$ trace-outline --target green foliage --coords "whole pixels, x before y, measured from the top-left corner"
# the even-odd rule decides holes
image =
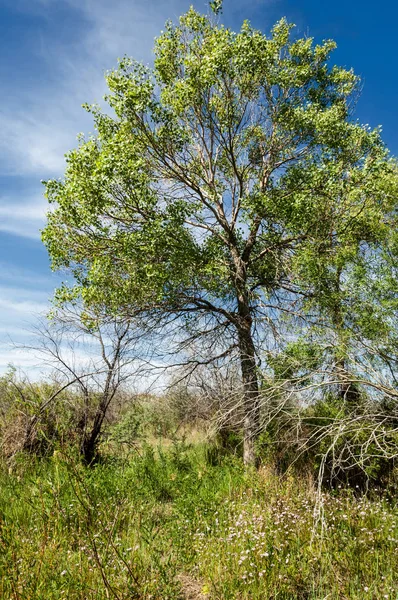
[[[131,409],[125,411],[113,425],[109,433],[108,440],[119,445],[125,444],[129,447],[134,447],[136,443],[144,438],[147,421],[144,408],[140,403],[136,402]]]
[[[209,3],[211,10],[215,13],[213,14],[218,15],[221,11],[222,13],[222,0],[213,0],[213,1]]]
[[[178,393],[174,396],[166,395],[156,396],[145,396],[132,403],[128,403],[121,415],[119,415],[111,429],[110,435],[110,439],[120,444],[134,445],[136,441],[147,441],[152,438],[167,438],[173,440],[175,436],[175,431],[179,429],[182,422],[191,422],[187,415],[189,408],[184,402],[184,411],[175,402],[175,398],[178,402]]]
[[[283,351],[269,355],[268,360],[268,364],[273,370],[274,376],[276,380],[293,380],[300,378],[302,384],[305,384],[305,379],[303,379],[303,374],[307,373],[311,374],[318,366],[322,361],[323,350],[319,344],[315,342],[311,343],[303,339],[299,339],[294,342],[287,344]]]
[[[225,458],[232,455],[236,457],[242,457],[243,449],[243,441],[241,433],[235,429],[224,425],[224,426],[220,428],[215,437],[206,447],[206,460],[209,465],[216,466],[222,464]]]
[[[397,435],[396,402],[387,399],[383,402],[378,401],[372,404],[364,397],[347,389],[345,396],[330,393],[304,407],[282,402],[279,415],[268,422],[256,441],[259,456],[263,464],[272,464],[279,474],[295,473],[297,477],[311,477],[325,489],[334,489],[348,486],[361,493],[367,490],[382,489],[389,493],[395,494],[397,473],[395,456],[398,439]]]
[[[69,268],[77,286],[60,288],[57,297],[61,303],[80,294],[88,305],[103,302],[117,313],[135,307],[181,311],[192,308],[192,299],[206,299],[216,314],[221,304],[233,317],[242,284],[252,310],[265,294],[278,290],[291,277],[298,289],[311,289],[311,304],[332,311],[337,299],[334,290],[335,274],[356,261],[364,244],[378,244],[386,235],[385,213],[393,206],[397,184],[393,164],[389,162],[378,130],[372,131],[350,119],[350,104],[359,80],[352,72],[329,64],[329,57],[336,44],[328,40],[316,46],[312,38],[292,39],[292,25],[281,19],[268,37],[245,22],[238,34],[191,9],[174,25],[170,21],[156,43],[153,71],[125,57],[107,77],[110,92],[107,99],[117,118],[88,105],[96,126],[96,137],[80,140],[79,146],[68,154],[65,179],[46,182],[46,197],[55,205],[42,236],[55,268]],[[222,4],[212,3],[216,13]]]
[[[241,358],[244,395],[244,460],[254,464],[253,440],[258,421],[259,375],[255,357],[261,353],[260,341],[269,336],[270,327],[278,333],[283,329],[282,316],[312,320],[310,340],[288,346],[282,357],[271,356],[269,364],[277,378],[301,378],[333,361],[336,375],[342,382],[358,345],[373,366],[375,353],[368,348],[376,342],[396,357],[395,331],[396,321],[396,203],[398,188],[398,168],[382,141],[380,128],[372,130],[353,119],[352,107],[361,82],[353,71],[330,64],[335,43],[328,39],[317,45],[311,37],[293,38],[293,25],[281,18],[267,35],[245,22],[236,33],[209,16],[201,15],[191,7],[175,24],[169,21],[156,41],[154,67],[150,69],[126,57],[106,77],[109,93],[106,98],[111,110],[102,112],[98,106],[85,106],[94,119],[95,136],[79,139],[78,147],[68,153],[64,179],[46,181],[46,196],[53,207],[42,235],[54,269],[67,269],[72,276],[56,293],[56,301],[61,304],[81,298],[86,307],[100,306],[119,318],[140,314],[151,332],[170,323],[181,328],[174,340],[175,354],[186,354],[184,339],[199,342],[211,361],[220,351],[224,359],[237,348]],[[223,4],[215,0],[210,6],[217,15]]]

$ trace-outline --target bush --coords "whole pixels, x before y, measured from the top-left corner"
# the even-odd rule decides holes
[[[380,425],[380,411],[371,405],[367,406],[362,404],[354,406],[340,398],[328,398],[317,403],[309,409],[303,423],[313,435],[313,441],[305,452],[306,458],[312,461],[316,469],[320,469],[324,484],[334,488],[339,485],[347,485],[363,491],[371,487],[386,488],[391,484],[395,466],[394,452],[390,453],[389,449],[396,448],[398,441],[398,434],[390,426]],[[377,419],[371,415],[378,413]]]
[[[80,407],[77,396],[72,390],[61,392],[53,402],[47,402],[59,387],[58,382],[37,382],[33,383],[26,379],[17,377],[15,371],[11,370],[0,381],[0,435],[1,453],[6,457],[10,457],[21,451],[25,451],[40,456],[46,456],[52,454],[56,448],[66,443],[73,444],[77,441],[80,417]]]
[[[340,397],[328,395],[312,405],[301,410],[293,407],[283,411],[282,416],[272,420],[261,434],[257,442],[261,458],[264,463],[272,463],[278,472],[282,474],[292,469],[298,473],[312,474],[313,479],[320,480],[325,487],[350,486],[362,492],[372,487],[385,488],[394,485],[396,465],[395,453],[398,442],[398,434],[394,425],[382,412],[380,407],[362,401],[354,404]]]

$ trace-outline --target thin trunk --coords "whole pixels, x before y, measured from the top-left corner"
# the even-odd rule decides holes
[[[346,360],[340,357],[335,360],[335,371],[338,381],[338,397],[340,398],[349,405],[354,406],[358,406],[360,402],[360,393],[357,386],[350,381],[350,375],[347,370],[346,364]]]
[[[260,419],[260,407],[259,390],[255,352],[251,329],[251,320],[248,327],[239,330],[239,342],[243,389],[244,416],[243,429],[243,457],[245,465],[251,466],[255,466],[257,462],[255,443],[257,437],[259,433]]]
[[[81,452],[87,465],[89,465],[95,462],[97,458],[97,449],[102,431],[102,426],[110,403],[115,395],[116,389],[111,385],[114,378],[120,355],[121,343],[127,331],[127,328],[124,334],[118,340],[114,355],[111,362],[107,359],[102,339],[101,340],[104,362],[108,365],[108,370],[103,392],[99,406],[97,408],[90,434],[88,436],[84,435]]]
[[[336,298],[333,310],[332,319],[335,330],[337,335],[339,347],[335,350],[335,364],[334,368],[337,380],[339,381],[338,386],[338,396],[343,400],[351,404],[357,404],[359,401],[359,393],[357,387],[349,381],[350,377],[347,368],[346,351],[344,347],[345,341],[345,327],[343,314],[340,296],[341,292],[340,287],[342,270],[340,267],[337,271],[336,285],[335,283]]]
[[[100,406],[99,406],[95,415],[93,425],[89,434],[87,436],[85,433],[81,447],[81,453],[87,465],[93,464],[96,460],[97,456],[97,448],[102,430],[102,426],[105,416],[109,401],[106,396],[101,402]]]

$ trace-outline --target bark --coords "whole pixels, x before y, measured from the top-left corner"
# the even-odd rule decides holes
[[[117,388],[114,384],[114,378],[119,369],[118,362],[120,358],[121,346],[123,339],[127,333],[128,327],[118,338],[115,352],[110,362],[106,356],[105,347],[102,338],[100,340],[102,348],[102,353],[104,361],[108,368],[106,380],[100,402],[96,410],[93,425],[89,434],[84,436],[81,447],[81,453],[87,466],[93,464],[98,460],[97,448],[102,432],[102,428],[105,417],[110,404],[114,397]]]
[[[359,405],[360,401],[360,393],[356,384],[351,382],[350,381],[350,375],[347,370],[346,365],[346,360],[343,358],[337,358],[335,364],[335,370],[338,381],[339,379],[338,388],[338,397],[345,402],[350,406],[355,406]]]
[[[83,458],[85,464],[88,466],[95,464],[97,461],[97,448],[99,440],[100,430],[96,429],[93,429],[88,437],[84,439],[81,448],[81,454]]]
[[[244,414],[243,431],[243,454],[244,464],[248,466],[256,466],[257,462],[255,443],[257,437],[259,433],[260,419],[260,409],[259,388],[257,374],[257,369],[254,344],[251,329],[251,320],[246,328],[241,328],[239,332],[239,342],[243,389]]]
[[[349,404],[354,405],[359,403],[360,397],[359,391],[356,385],[350,382],[350,376],[347,367],[347,361],[345,357],[341,355],[341,350],[337,348],[335,355],[335,371],[338,382],[338,397]],[[333,309],[332,318],[333,325],[338,339],[339,344],[344,344],[344,333],[345,327],[343,314],[340,297],[341,293],[340,287],[342,271],[340,267],[337,271],[336,284],[335,283],[336,299]]]
[[[101,437],[103,421],[104,421],[107,409],[109,405],[109,398],[105,397],[102,401],[100,406],[99,406],[95,415],[93,425],[88,435],[85,434],[81,446],[81,453],[86,464],[90,465],[95,463],[97,459],[97,447]]]
[[[244,464],[248,466],[256,466],[257,460],[255,446],[255,442],[259,432],[260,418],[260,404],[258,378],[256,360],[256,356],[252,330],[253,322],[251,311],[249,295],[246,284],[246,263],[240,260],[236,260],[237,273],[237,287],[236,285],[238,309],[238,334],[243,390],[243,406],[244,410],[243,435],[243,452]]]

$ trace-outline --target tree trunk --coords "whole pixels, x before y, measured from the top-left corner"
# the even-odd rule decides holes
[[[260,419],[260,404],[258,378],[255,348],[252,332],[253,318],[250,303],[250,294],[247,284],[247,262],[250,255],[250,250],[243,261],[236,251],[234,254],[236,293],[238,312],[236,324],[238,336],[243,390],[243,457],[245,466],[257,466],[257,460],[255,442],[259,433]]]
[[[81,448],[81,454],[83,458],[85,464],[88,466],[94,465],[97,461],[97,447],[99,439],[99,430],[92,430],[89,436],[83,440]]]
[[[338,357],[335,363],[335,371],[338,381],[338,397],[345,402],[348,407],[354,408],[359,406],[361,397],[360,392],[356,384],[350,381],[350,375],[347,370],[346,365],[346,359]]]
[[[91,430],[87,436],[85,431],[81,446],[81,453],[85,463],[89,466],[95,463],[97,459],[97,448],[102,431],[102,426],[105,416],[106,410],[109,404],[109,399],[105,397],[102,401],[96,412]]]
[[[260,421],[260,407],[259,390],[255,350],[251,329],[252,324],[251,319],[245,318],[244,326],[239,329],[239,343],[243,390],[243,404],[244,410],[243,433],[243,454],[244,464],[248,466],[256,466],[257,462],[255,443],[257,437],[259,433]]]
[[[334,369],[338,382],[338,397],[349,404],[355,405],[360,401],[360,395],[357,386],[349,381],[350,376],[347,370],[346,350],[342,353],[340,348],[335,349],[335,365]],[[340,286],[342,269],[340,267],[337,272],[336,285],[335,283],[336,299],[332,315],[332,321],[337,337],[339,345],[345,343],[344,337],[345,327],[340,296],[341,292]]]

